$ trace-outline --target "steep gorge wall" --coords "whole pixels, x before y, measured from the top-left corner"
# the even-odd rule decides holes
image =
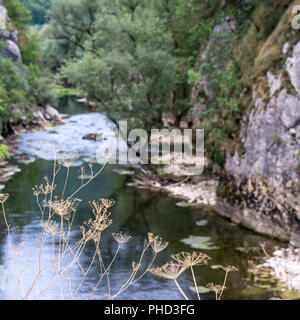
[[[300,83],[300,31],[293,30],[291,25],[292,9],[300,1],[290,1],[290,5],[278,21],[277,25],[266,39],[253,63],[253,74],[260,64],[268,65],[259,76],[253,79],[251,90],[251,104],[246,109],[240,122],[239,140],[243,143],[243,152],[227,150],[224,168],[225,173],[220,180],[220,185],[218,192],[220,199],[216,208],[223,215],[255,231],[289,241],[295,245],[300,246]],[[200,89],[207,90],[209,84],[202,82],[193,88],[194,116],[194,121],[201,120],[206,106],[197,103],[197,94]],[[216,27],[211,36],[212,40],[217,30],[230,28],[227,20],[223,24]]]
[[[3,1],[1,0],[0,1],[0,14],[2,18],[5,22],[5,29],[0,30],[0,39],[4,41],[5,42],[5,46],[1,51],[1,59],[11,59],[15,62],[21,61],[21,55],[20,50],[18,44],[18,30],[14,29],[11,21],[9,17],[6,9],[3,5]]]

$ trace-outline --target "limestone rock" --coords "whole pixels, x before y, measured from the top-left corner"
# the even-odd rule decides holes
[[[286,64],[286,69],[290,77],[291,82],[297,92],[298,95],[300,95],[300,71],[299,73],[300,67],[300,40],[294,47],[292,56],[287,59]]]
[[[48,106],[47,104],[44,111],[45,117],[45,119],[50,120],[54,120],[56,119],[61,120],[61,116],[57,110],[55,108],[48,104]]]
[[[292,56],[287,58],[286,65],[286,70],[290,78],[291,83],[296,91],[296,96],[281,85],[281,74],[277,75],[267,72],[270,91],[269,100],[263,100],[253,86],[253,101],[254,107],[248,115],[241,133],[245,149],[244,155],[240,157],[236,152],[233,156],[228,153],[225,168],[228,174],[233,176],[236,182],[237,188],[244,198],[243,203],[239,201],[238,206],[242,213],[238,219],[243,220],[254,229],[259,229],[264,232],[268,229],[274,235],[291,240],[295,243],[297,238],[300,247],[300,237],[296,231],[300,229],[295,227],[300,219],[300,199],[299,195],[300,177],[299,173],[300,159],[299,154],[300,143],[300,41],[293,47]],[[244,215],[256,215],[253,223]],[[268,221],[269,226],[262,221]],[[250,183],[252,187],[246,187]],[[261,186],[263,180],[264,187]]]
[[[4,40],[5,44],[5,46],[1,51],[1,58],[4,59],[11,59],[15,62],[20,61],[22,57],[21,58],[21,53],[19,48],[18,45],[18,34],[17,30],[1,29],[0,32],[0,39]],[[2,4],[2,2],[0,2],[0,16],[3,17],[6,26],[11,22],[6,9]]]

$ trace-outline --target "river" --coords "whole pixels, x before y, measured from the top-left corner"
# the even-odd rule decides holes
[[[106,265],[112,258],[117,246],[111,236],[112,232],[122,231],[134,236],[133,240],[122,246],[118,257],[110,272],[110,282],[111,292],[117,292],[131,272],[131,261],[137,261],[143,248],[143,241],[149,232],[159,235],[169,244],[166,250],[159,254],[155,266],[159,266],[169,261],[172,254],[195,250],[188,244],[181,241],[191,236],[200,237],[209,237],[211,247],[201,250],[211,257],[209,265],[195,268],[198,285],[205,286],[209,283],[222,284],[224,277],[224,271],[210,267],[216,265],[235,265],[239,271],[230,274],[224,299],[268,299],[274,295],[269,289],[256,287],[253,281],[249,280],[248,262],[257,254],[250,250],[246,251],[242,248],[258,248],[260,243],[264,242],[271,246],[279,243],[255,234],[220,217],[211,210],[178,206],[180,200],[171,198],[166,194],[133,187],[129,184],[132,178],[130,174],[123,175],[118,165],[107,165],[101,174],[85,189],[77,195],[82,200],[74,221],[74,229],[71,233],[71,240],[80,238],[79,226],[91,217],[91,209],[87,201],[103,198],[115,199],[116,203],[111,210],[114,223],[103,235],[103,258]],[[39,247],[39,239],[41,234],[40,215],[32,190],[33,186],[41,184],[45,176],[51,177],[53,168],[53,157],[48,146],[52,144],[59,145],[64,153],[76,152],[81,156],[76,166],[71,168],[69,187],[65,193],[71,193],[73,186],[80,184],[80,166],[94,159],[97,144],[106,142],[81,140],[85,134],[107,129],[107,136],[111,135],[109,120],[99,113],[89,112],[72,97],[61,99],[59,112],[71,115],[66,124],[56,128],[23,134],[18,140],[19,154],[28,154],[32,160],[22,164],[17,157],[13,160],[22,169],[6,185],[4,192],[11,195],[5,204],[8,218],[11,228],[11,240],[16,249],[12,253],[2,217],[0,227],[0,263],[5,269],[5,284],[2,289],[2,298],[12,298],[21,293],[34,280],[37,270],[35,255]],[[123,299],[183,299],[172,281],[161,279],[147,272],[146,276],[117,297]],[[76,298],[84,300],[94,287],[100,273],[99,266],[94,264]],[[191,299],[197,299],[196,294],[189,288],[194,285],[191,275],[187,271],[177,280]],[[81,264],[87,268],[94,251],[91,243],[86,248],[81,258]],[[40,298],[45,299],[60,299],[58,286],[53,286]],[[108,289],[105,280],[92,299],[106,299]],[[23,278],[23,284],[17,288],[13,280],[16,273],[22,274],[19,266],[27,266]],[[79,268],[74,267],[70,276],[74,289],[80,281],[81,275]],[[43,253],[44,260],[51,259],[51,241],[46,241]],[[214,299],[214,292],[203,292],[201,299]],[[64,184],[65,175],[58,175],[56,183],[59,187]],[[146,260],[152,259],[146,255]]]

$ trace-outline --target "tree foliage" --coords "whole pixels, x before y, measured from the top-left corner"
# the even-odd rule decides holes
[[[39,45],[38,33],[30,30],[28,26],[28,21],[30,21],[30,13],[21,1],[17,0],[7,0],[3,3],[6,6],[11,23],[11,32],[17,28],[19,41],[18,43],[22,56],[22,61],[15,62],[10,59],[0,59],[0,132],[1,134],[3,124],[11,122],[18,122],[20,118],[29,115],[33,107],[37,105],[44,105],[49,102],[53,102],[53,97],[51,94],[49,80],[42,64],[42,52]],[[4,40],[0,40],[0,48],[5,48],[6,44]]]
[[[37,25],[42,25],[48,22],[47,12],[50,9],[52,0],[22,0],[22,1],[27,8],[28,8],[31,13],[32,18],[31,23]]]
[[[68,50],[63,58],[66,62],[61,70],[61,74],[70,82],[86,92],[88,98],[99,102],[101,110],[107,114],[112,120],[127,119],[135,126],[141,126],[149,129],[152,125],[161,123],[161,113],[174,110],[174,101],[173,96],[176,86],[179,61],[172,53],[174,46],[173,35],[167,27],[167,19],[160,17],[152,2],[128,0],[124,1],[108,1],[82,0],[72,1],[65,0],[55,2],[50,12],[51,22],[48,28],[48,34],[56,44],[52,49],[62,52],[67,41],[69,45]]]

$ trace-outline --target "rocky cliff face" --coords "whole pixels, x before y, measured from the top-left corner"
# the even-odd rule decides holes
[[[12,27],[12,24],[7,12],[6,8],[3,6],[3,2],[4,1],[0,0],[0,16],[2,20],[2,24],[1,28],[5,27],[4,29],[0,29],[0,39],[3,40],[5,44],[4,48],[2,48],[0,56],[1,56],[1,59],[11,59],[15,62],[21,61],[21,55],[20,50],[18,46],[18,31]]]
[[[237,152],[232,156],[228,153],[226,159],[226,172],[233,176],[239,189],[245,196],[244,202],[239,203],[240,214],[254,220],[247,223],[255,229],[258,221],[265,225],[258,231],[269,233],[299,244],[298,234],[300,215],[300,185],[299,181],[300,163],[300,40],[292,47],[291,54],[286,53],[290,43],[285,43],[282,49],[282,54],[286,56],[286,63],[282,67],[282,71],[275,75],[268,71],[267,76],[270,96],[264,100],[257,91],[254,84],[253,91],[253,108],[250,113],[246,115],[246,124],[241,127],[241,135],[245,148],[244,156],[239,156]],[[292,95],[282,83],[283,72],[287,72],[294,91]]]
[[[243,225],[256,231],[289,241],[295,245],[300,246],[300,123],[300,41],[295,41],[295,32],[289,31],[290,26],[281,27],[284,31],[284,36],[280,38],[276,37],[276,30],[265,40],[270,49],[280,42],[280,63],[270,67],[264,74],[265,84],[264,94],[255,80],[252,85],[252,105],[244,114],[240,126],[240,139],[243,144],[244,150],[243,154],[237,152],[227,152],[225,164],[225,175],[220,181],[222,198],[216,207],[220,213]],[[198,103],[195,96],[200,89],[208,91],[209,84],[203,82],[193,88],[194,118],[200,122],[204,107]],[[211,37],[212,39],[217,30],[229,28],[228,22],[224,21],[223,25],[216,26]],[[293,39],[288,38],[293,33]],[[208,44],[206,51],[210,49]],[[285,37],[285,42],[281,41]]]

